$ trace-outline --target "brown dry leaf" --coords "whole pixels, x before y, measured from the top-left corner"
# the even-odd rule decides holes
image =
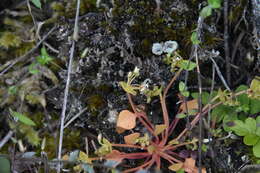
[[[141,137],[140,136],[140,133],[132,133],[134,134],[129,134],[131,135],[124,136],[124,140],[126,144],[134,144],[137,142],[135,142],[137,138]]]
[[[186,158],[183,166],[184,170],[188,173],[195,173],[196,169],[197,169],[195,165],[195,160],[192,158]]]
[[[156,125],[155,128],[155,135],[158,135],[162,133],[167,127],[165,124],[159,124],[161,125]]]
[[[183,165],[182,161],[181,163],[177,163],[173,164],[167,168],[170,170],[175,171],[176,171],[180,170],[183,166]]]
[[[129,130],[133,129],[136,125],[136,115],[133,113],[127,110],[124,110],[120,112],[119,115],[117,122],[117,127],[122,128],[128,130]]]
[[[192,99],[194,100],[187,101],[187,105],[188,111],[195,110],[193,109],[198,109],[198,100],[196,99]],[[180,106],[181,113],[186,113],[187,112],[185,102],[183,102]]]

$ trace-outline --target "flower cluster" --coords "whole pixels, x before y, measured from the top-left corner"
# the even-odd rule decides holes
[[[152,53],[156,55],[163,55],[161,54],[166,53],[170,54],[174,52],[178,47],[178,43],[175,41],[174,41],[169,40],[169,41],[164,42],[166,43],[154,43],[152,47]]]

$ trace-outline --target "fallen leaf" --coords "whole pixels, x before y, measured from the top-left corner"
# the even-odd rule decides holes
[[[124,136],[124,140],[126,144],[134,144],[137,142],[135,142],[137,138],[141,137],[140,136],[140,133],[132,133],[134,134],[129,134],[131,135]]]
[[[117,127],[123,128],[124,129],[129,130],[133,129],[136,125],[136,115],[133,113],[127,110],[124,110],[120,112],[118,118],[117,123]]]
[[[194,173],[196,171],[195,160],[192,158],[186,158],[183,166],[184,170],[188,173]]]
[[[192,99],[194,100],[187,101],[187,105],[188,111],[195,110],[193,109],[198,109],[198,100],[196,99]],[[179,110],[180,108],[181,113],[186,113],[187,112],[185,102],[181,102],[183,103],[181,104]]]
[[[156,125],[155,128],[155,135],[158,135],[162,133],[167,127],[165,124],[160,124],[162,125]]]

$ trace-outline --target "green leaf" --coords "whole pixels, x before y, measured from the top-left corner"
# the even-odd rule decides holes
[[[120,86],[124,89],[124,91],[133,95],[136,95],[137,93],[134,88],[134,86],[133,88],[130,84],[129,86],[126,82],[119,82]]]
[[[192,43],[192,44],[197,45],[201,43],[199,39],[198,41],[198,37],[197,32],[193,32],[190,39],[191,39]]]
[[[241,94],[243,95],[239,95],[237,98],[237,99],[239,102],[239,107],[238,111],[242,111],[247,112],[251,109],[249,108],[250,102],[250,100],[247,95],[248,94]],[[245,85],[240,85],[236,90],[235,92],[243,91],[248,89],[249,88]]]
[[[256,135],[259,136],[260,136],[260,116],[257,116],[256,121],[256,128],[257,126],[256,131]]]
[[[31,126],[35,126],[36,124],[29,118],[23,114],[18,112],[12,111],[10,108],[10,114],[15,117],[21,122],[27,125]]]
[[[245,125],[249,132],[254,134],[256,130],[256,120],[250,117],[251,118],[247,118],[245,121]]]
[[[196,63],[193,62],[188,60],[182,60],[181,62],[180,60],[180,65],[179,66],[185,70],[190,71],[191,71],[196,67]]]
[[[258,140],[257,144],[253,146],[253,153],[255,156],[260,158],[260,140]]]
[[[27,125],[23,123],[19,124],[17,128],[19,131],[20,132],[25,135],[25,136],[29,143],[35,146],[39,145],[40,143],[40,139],[37,131],[33,129],[33,127],[29,125]]]
[[[256,76],[255,79],[253,79],[250,85],[250,87],[251,93],[250,91],[249,96],[255,99],[259,99],[260,101],[260,77],[258,76]]]
[[[224,116],[223,121],[223,129],[227,132],[233,131],[232,130],[232,126],[231,128],[228,124],[233,121],[236,120],[237,120],[238,117],[236,112],[231,112],[230,110],[230,113],[228,115]]]
[[[29,71],[30,73],[35,75],[35,74],[39,73],[39,71],[36,67],[37,64],[35,63],[33,63],[29,65]]]
[[[7,158],[3,157],[0,157],[0,172],[3,173],[11,173],[11,166],[10,162]]]
[[[41,9],[41,1],[39,0],[31,0],[31,1],[36,7]]]
[[[230,128],[239,136],[244,136],[250,133],[247,128],[246,125],[242,122],[244,121],[239,120],[235,120],[234,123],[236,124],[232,127]]]
[[[250,114],[255,114],[260,112],[260,105],[259,107],[260,103],[260,100],[256,99],[251,99],[250,97],[250,107],[249,105],[250,109]]]
[[[187,117],[187,114],[182,113],[178,113],[180,114],[177,114],[177,118],[181,119]]]
[[[210,94],[206,92],[202,92],[202,104],[204,105],[208,104],[210,100],[209,101],[210,97]],[[192,93],[191,95],[194,99],[198,99],[199,95],[199,93],[195,92],[197,93]]]
[[[204,7],[200,13],[201,18],[202,17],[205,18],[211,15],[212,14],[212,10],[211,6],[208,6]]]
[[[260,137],[255,135],[256,134],[249,134],[245,136],[244,136],[243,140],[244,144],[251,146],[255,145],[258,141],[260,138]]]
[[[181,81],[179,84],[179,91],[181,92],[186,90],[186,88],[185,83]]]
[[[212,117],[213,121],[214,119],[218,122],[221,122],[219,121],[223,120],[224,117],[229,115],[231,114],[235,114],[235,110],[229,106],[223,105],[221,105],[217,107],[212,110]]]
[[[8,88],[8,94],[13,95],[17,93],[17,87],[15,85]]]
[[[211,7],[217,9],[215,8],[220,8],[221,6],[221,0],[208,0],[208,3]]]
[[[186,97],[189,97],[189,91],[188,91],[181,92],[182,95]]]
[[[42,65],[46,65],[51,61],[54,59],[47,53],[47,51],[45,47],[42,47],[41,50],[41,55],[36,58],[38,63]]]
[[[176,173],[185,173],[184,169],[182,167],[182,169],[177,171]]]

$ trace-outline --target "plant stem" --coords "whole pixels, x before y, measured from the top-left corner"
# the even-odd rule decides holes
[[[210,104],[208,104],[203,108],[201,113],[198,113],[192,121],[191,123],[191,127],[189,129],[187,128],[184,129],[175,140],[179,140],[187,131],[192,129],[196,124],[198,121],[200,117],[201,116],[202,116],[208,113],[208,111],[211,110],[220,105],[224,103],[220,101],[221,102],[215,103],[215,104],[210,107],[210,106]],[[244,90],[234,94],[233,97],[236,97],[243,94],[247,93],[247,92],[251,90],[249,89],[245,90]],[[215,98],[214,97],[210,103],[211,103],[219,98],[218,97],[217,95]],[[210,108],[209,110],[209,106]]]
[[[145,163],[144,164],[134,168],[130,169],[124,171],[124,173],[135,172],[135,171],[140,170],[148,166],[153,164],[154,162],[154,161],[152,158],[151,160]]]
[[[136,148],[146,150],[147,148],[146,147],[142,147],[138,145],[126,144],[110,144],[114,147],[123,147],[132,148]]]
[[[170,162],[172,165],[174,162],[178,163],[183,162],[171,156],[166,153],[162,152],[160,152],[159,155],[163,158]]]
[[[170,88],[174,82],[178,77],[181,73],[183,69],[179,69],[175,75],[173,77],[165,89],[164,88],[163,95],[160,95],[160,100],[163,113],[164,123],[166,126],[165,134],[164,132],[162,135],[162,139],[163,137],[161,144],[161,145],[165,145],[167,141],[168,137],[169,129],[169,117],[166,104],[166,97],[168,92]]]

